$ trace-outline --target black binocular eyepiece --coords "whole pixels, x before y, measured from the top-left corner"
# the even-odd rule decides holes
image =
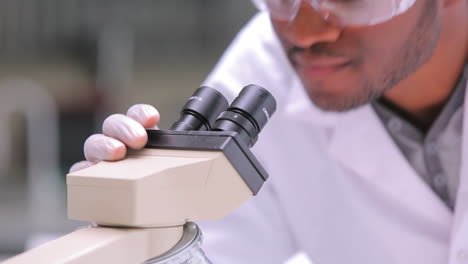
[[[171,126],[169,130],[180,131],[190,131],[194,130],[203,131],[208,131],[212,130],[214,124],[220,113],[228,107],[228,102],[222,94],[216,90],[206,86],[204,86],[197,89],[193,95],[188,100],[182,109],[180,119]]]
[[[185,105],[182,110],[180,119],[171,126],[170,130],[181,131],[201,130],[212,131],[230,131],[237,132],[240,138],[248,147],[252,147],[256,142],[260,133],[276,110],[276,102],[273,96],[265,89],[256,85],[248,85],[242,89],[239,95],[229,107],[223,95],[216,90],[205,86],[198,89]]]
[[[247,85],[240,93],[227,110],[220,114],[215,124],[214,130],[221,131],[236,131],[248,147],[252,147],[256,142],[260,133],[276,110],[276,102],[272,95],[265,89],[256,85]]]

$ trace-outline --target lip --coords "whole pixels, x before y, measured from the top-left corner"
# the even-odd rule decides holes
[[[297,68],[301,73],[316,79],[321,79],[339,71],[345,68],[351,64],[351,60],[347,58],[341,57],[313,57],[301,55],[293,57]]]

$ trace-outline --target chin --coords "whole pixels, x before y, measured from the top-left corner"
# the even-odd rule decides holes
[[[345,112],[357,108],[364,104],[354,105],[347,104],[346,102],[341,102],[322,100],[312,100],[315,106],[324,111],[331,112]]]
[[[368,93],[348,94],[337,94],[313,93],[309,93],[309,96],[314,105],[321,109],[325,111],[334,112],[343,112],[355,109],[367,104],[373,100],[376,96]]]

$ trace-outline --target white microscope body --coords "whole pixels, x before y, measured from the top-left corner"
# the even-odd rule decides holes
[[[206,87],[202,87],[191,98],[184,109],[181,119],[173,125],[172,130],[148,130],[149,143],[145,149],[129,153],[125,160],[114,162],[101,162],[96,165],[67,175],[68,203],[69,219],[93,222],[92,226],[78,230],[65,236],[5,261],[3,264],[88,264],[101,263],[124,264],[140,264],[160,256],[174,248],[181,240],[184,234],[184,225],[192,221],[221,219],[239,207],[257,193],[268,176],[249,149],[255,142],[258,134],[276,109],[276,103],[267,91],[257,86],[251,85],[245,88],[227,111],[218,114],[227,108],[227,101],[214,106],[206,101],[214,96],[218,102],[220,94]],[[208,116],[199,127],[193,126],[194,122]],[[205,131],[198,131],[203,124]],[[193,120],[193,114],[199,116]],[[239,99],[244,92],[244,99]],[[248,111],[256,112],[249,115]]]

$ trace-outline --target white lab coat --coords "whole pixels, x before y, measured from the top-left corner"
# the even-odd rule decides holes
[[[258,158],[270,174],[270,178],[258,195],[234,213],[223,220],[201,224],[205,236],[204,249],[215,264],[270,264],[281,263],[298,251],[303,251],[317,264],[468,264],[468,193],[467,162],[462,162],[460,190],[454,215],[417,174],[392,140],[380,120],[369,105],[344,113],[326,113],[313,106],[288,62],[273,31],[267,15],[260,13],[239,34],[205,83],[219,89],[231,99],[245,85],[253,83],[267,87],[278,100],[278,110],[263,132],[254,150]],[[468,154],[468,144],[464,139],[463,156]]]

